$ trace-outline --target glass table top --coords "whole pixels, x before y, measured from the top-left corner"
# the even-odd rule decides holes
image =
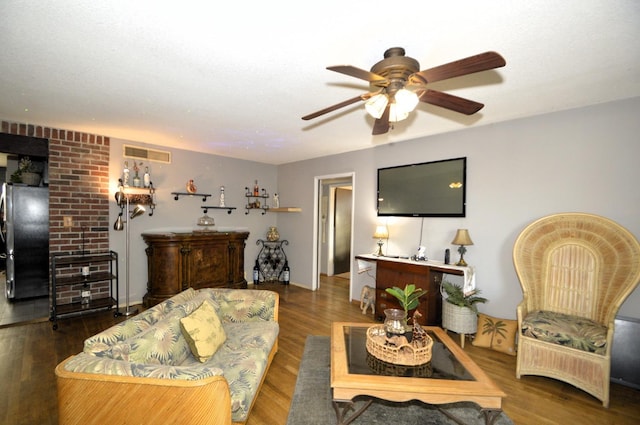
[[[432,332],[428,332],[434,343],[432,347],[432,360],[426,364],[415,366],[407,366],[397,365],[380,360],[368,353],[366,346],[366,337],[367,327],[361,327],[343,326],[344,333],[348,372],[351,374],[406,377],[453,380],[474,381],[473,377],[463,365],[455,357],[438,337]]]

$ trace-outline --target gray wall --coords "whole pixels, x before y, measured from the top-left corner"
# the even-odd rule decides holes
[[[277,224],[276,213],[261,214],[260,210],[252,210],[249,215],[245,215],[245,187],[252,187],[256,178],[261,188],[265,186],[271,195],[276,191],[277,167],[265,164],[156,146],[148,144],[111,139],[110,157],[111,194],[117,191],[117,181],[122,172],[123,161],[123,144],[170,151],[172,155],[172,164],[164,164],[145,161],[144,166],[150,166],[151,179],[156,188],[157,206],[153,216],[143,215],[131,221],[130,256],[130,300],[132,304],[140,303],[146,291],[147,275],[146,245],[140,235],[145,231],[163,229],[197,229],[196,220],[204,214],[200,207],[206,205],[219,205],[219,186],[225,186],[225,206],[238,208],[230,214],[222,210],[209,210],[208,215],[214,218],[217,227],[249,229],[250,233],[245,252],[245,269],[248,279],[251,280],[251,271],[258,252],[257,239],[265,239],[268,227]],[[125,240],[125,231],[117,232],[110,228],[110,248],[120,254],[120,267],[121,277],[120,302],[124,304],[125,270],[124,266]],[[199,192],[212,194],[205,204],[200,197],[181,197],[176,201],[170,192],[186,192],[186,182],[193,178]],[[110,223],[114,223],[119,211],[114,199],[110,209]],[[281,233],[282,237],[289,236]]]
[[[135,219],[131,225],[131,303],[140,302],[146,291],[146,260],[141,233],[146,230],[168,228],[193,228],[198,217],[202,215],[200,198],[181,198],[176,202],[170,192],[183,190],[188,179],[193,178],[200,191],[214,194],[206,204],[217,205],[220,184],[226,187],[226,204],[239,208],[230,215],[221,211],[210,212],[218,226],[247,228],[250,232],[245,258],[245,270],[249,278],[258,249],[254,241],[264,237],[269,226],[277,224],[281,237],[291,241],[287,252],[291,265],[291,280],[295,284],[311,288],[312,278],[314,211],[314,177],[354,173],[354,253],[372,253],[378,247],[372,237],[376,224],[376,169],[381,167],[466,156],[468,160],[467,218],[387,218],[390,236],[384,250],[389,254],[412,255],[417,246],[423,224],[422,241],[430,258],[441,260],[445,248],[451,248],[453,260],[458,258],[456,247],[449,245],[457,228],[468,228],[475,245],[469,247],[465,259],[477,269],[477,285],[491,301],[479,308],[484,312],[506,318],[515,318],[515,308],[522,296],[511,258],[511,250],[518,233],[526,224],[543,215],[564,211],[581,211],[603,215],[619,222],[640,239],[640,207],[639,172],[640,97],[627,100],[469,129],[407,142],[376,147],[373,138],[371,149],[277,166],[111,139],[111,192],[115,193],[123,162],[122,143],[172,151],[172,164],[149,163],[157,194],[158,207],[153,217],[145,216]],[[272,193],[279,193],[281,206],[302,207],[302,213],[244,213],[244,189],[256,179]],[[621,314],[640,318],[640,288],[622,305]],[[110,231],[110,246],[121,254],[121,270],[124,277],[124,232]],[[358,300],[362,285],[374,283],[368,274],[355,274],[351,297]],[[110,211],[111,224],[116,220],[118,209],[114,201]],[[124,303],[124,291],[119,298]]]
[[[302,208],[303,212],[293,217],[278,217],[278,226],[291,242],[292,282],[311,287],[312,277],[314,176],[354,172],[355,223],[354,228],[354,254],[374,252],[376,245],[372,237],[377,221],[375,206],[376,170],[381,167],[466,156],[468,160],[467,193],[467,218],[424,218],[422,239],[429,257],[442,260],[444,249],[451,248],[453,260],[458,258],[456,247],[449,245],[457,228],[468,228],[475,245],[469,247],[465,259],[476,268],[478,286],[491,302],[481,306],[481,310],[500,317],[514,318],[516,306],[522,295],[511,258],[512,246],[521,229],[536,218],[556,212],[577,211],[599,214],[618,221],[640,239],[640,207],[639,172],[640,97],[627,100],[469,129],[408,142],[378,146],[361,151],[287,164],[278,167],[278,187],[284,198]],[[385,250],[388,254],[412,255],[420,239],[421,218],[388,218],[390,238]],[[636,289],[622,307],[620,314],[640,318],[640,289]],[[358,300],[361,286],[372,282],[368,274],[355,275],[351,298]]]

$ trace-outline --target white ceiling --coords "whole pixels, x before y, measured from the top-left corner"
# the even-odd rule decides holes
[[[314,2],[286,0],[222,2],[207,1],[121,0],[98,1],[92,0],[1,0],[0,5],[0,115],[2,119],[94,133],[131,141],[175,147],[274,164],[291,162],[539,114],[640,95],[640,1],[636,0],[487,0],[399,2],[326,0]],[[372,122],[361,102],[308,122],[300,117],[368,91],[367,82],[326,70],[326,66],[347,64],[368,70],[389,47],[401,46],[424,69],[490,50],[498,51],[508,62],[504,68],[433,84],[434,88],[486,104],[484,109],[469,118],[425,103],[386,135],[371,136]]]

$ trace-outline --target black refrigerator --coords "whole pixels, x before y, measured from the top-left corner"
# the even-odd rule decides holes
[[[6,298],[11,299],[19,299],[48,296],[49,292],[49,198],[48,187],[39,187],[8,183],[4,183],[0,203],[2,221],[1,225],[2,241],[5,245],[6,259]]]

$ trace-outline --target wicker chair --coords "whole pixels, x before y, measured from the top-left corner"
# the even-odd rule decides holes
[[[565,213],[544,217],[528,225],[517,238],[513,252],[514,265],[523,291],[523,299],[517,308],[518,330],[517,379],[524,375],[536,375],[549,377],[569,383],[600,399],[606,408],[609,404],[610,366],[615,317],[621,305],[640,282],[640,243],[629,231],[607,218],[583,213]],[[544,334],[544,325],[556,326],[555,322],[540,319],[541,326],[528,326],[532,317],[541,313],[569,319],[569,325],[560,330],[547,328]],[[591,338],[594,326],[601,328],[601,335],[589,344],[575,344],[572,338]],[[584,332],[580,324],[590,322],[592,329]],[[557,332],[551,341],[539,335],[553,336]]]

